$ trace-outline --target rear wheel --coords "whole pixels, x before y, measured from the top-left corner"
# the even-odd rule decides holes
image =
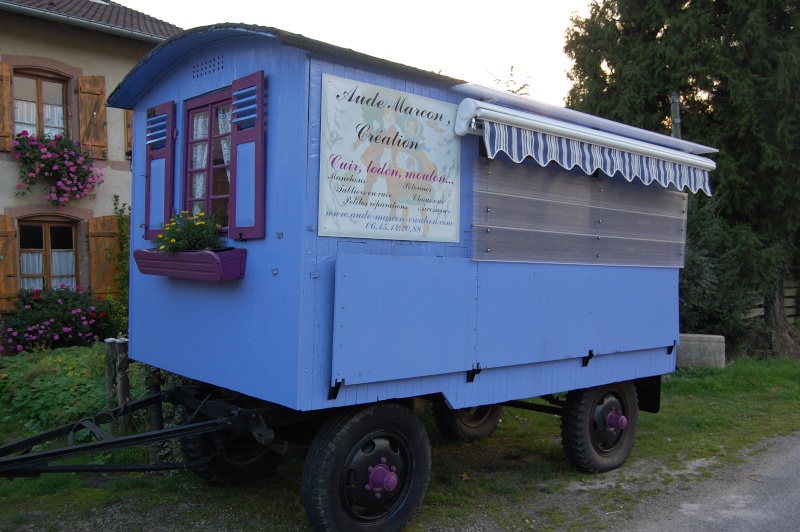
[[[236,433],[228,431],[215,431],[181,438],[180,443],[184,459],[188,462],[200,462],[192,469],[202,478],[213,485],[230,486],[261,479],[276,470],[279,458],[277,453],[258,443],[251,433]]]
[[[404,529],[419,507],[426,491],[430,475],[431,453],[428,437],[420,421],[409,409],[397,404],[386,403],[373,405],[359,410],[349,410],[333,415],[319,431],[307,455],[302,480],[302,499],[309,519],[315,529],[323,531],[399,531]]]
[[[451,409],[442,401],[436,401],[433,406],[434,418],[437,426],[442,433],[450,439],[470,442],[479,440],[490,436],[499,423],[503,412],[503,407],[499,405],[487,405],[470,408],[458,409]]]
[[[587,472],[602,472],[620,467],[626,460],[633,446],[638,416],[638,403],[635,385],[629,381],[591,388],[571,391],[566,396],[561,424],[562,442],[567,459],[576,467]]]

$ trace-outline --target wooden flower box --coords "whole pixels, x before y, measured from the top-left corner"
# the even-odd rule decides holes
[[[138,249],[134,251],[134,259],[140,272],[144,274],[216,282],[237,279],[244,276],[246,260],[246,249],[240,248],[227,248],[219,250],[186,251],[169,254],[152,249]]]

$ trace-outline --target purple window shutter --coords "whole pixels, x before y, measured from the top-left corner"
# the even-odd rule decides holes
[[[231,142],[232,146],[229,215],[229,237],[233,240],[243,240],[265,237],[265,202],[266,190],[264,132],[264,75],[262,70],[232,82],[232,121]]]
[[[175,103],[170,101],[148,109],[146,127],[146,170],[145,193],[145,238],[152,239],[162,232],[163,227],[168,221],[172,213],[173,200],[174,160],[174,125]]]

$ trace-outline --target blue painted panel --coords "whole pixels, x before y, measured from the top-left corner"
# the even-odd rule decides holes
[[[397,398],[441,394],[453,408],[463,408],[539,396],[609,383],[665,374],[675,370],[675,354],[669,354],[666,347],[632,352],[616,353],[594,358],[584,367],[580,359],[566,359],[507,367],[485,369],[468,383],[463,372],[440,375],[433,375],[386,382],[342,386],[338,398],[327,406],[345,406]]]
[[[241,227],[250,227],[255,225],[255,203],[254,199],[256,187],[255,182],[255,152],[256,154],[255,142],[237,144],[236,148],[237,152],[236,185],[236,197],[241,199],[237,200],[236,217],[236,226]],[[244,199],[250,197],[253,201],[245,201]]]
[[[337,257],[334,320],[332,382],[343,380],[348,384],[375,382],[469,370],[473,367],[476,338],[475,264],[469,260],[414,256],[341,255]]]
[[[474,382],[466,383],[461,375],[453,380],[458,387],[441,390],[446,400],[454,408],[462,408],[562,392],[610,383],[630,380],[669,373],[675,370],[675,354],[669,354],[666,348],[610,354],[593,358],[585,368],[579,359],[566,359],[509,367],[486,369],[476,376]]]
[[[495,367],[586,356],[592,351],[597,355],[673,345],[679,338],[678,311],[678,270],[661,268],[501,263],[479,263],[478,359],[482,367]]]
[[[149,180],[151,205],[149,220],[149,227],[156,229],[161,227],[165,224],[163,207],[164,203],[165,189],[165,158],[151,160],[150,167],[150,182]]]

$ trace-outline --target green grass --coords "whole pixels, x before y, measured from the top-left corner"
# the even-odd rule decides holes
[[[764,439],[800,431],[800,361],[743,359],[722,370],[684,370],[664,378],[660,414],[641,413],[635,446],[626,466],[608,475],[587,475],[576,471],[567,464],[560,446],[560,420],[556,416],[508,408],[494,436],[472,444],[451,442],[440,437],[428,410],[422,418],[432,440],[434,464],[428,493],[419,513],[407,530],[421,532],[437,527],[456,529],[479,521],[501,530],[567,530],[600,529],[631,514],[638,502],[709,475],[713,468],[743,460],[743,452]],[[91,515],[93,509],[109,508],[141,514],[143,530],[148,515],[169,515],[174,530],[222,529],[235,530],[261,527],[268,522],[273,530],[309,530],[299,498],[302,460],[288,459],[275,476],[251,485],[223,489],[207,486],[192,473],[99,475],[59,474],[0,481],[0,530],[27,527],[44,530],[59,530],[62,524]],[[4,441],[24,433],[25,413],[0,400],[0,428]],[[579,504],[565,509],[562,500],[576,491],[582,493]],[[642,464],[648,464],[648,474],[639,473]],[[599,482],[609,484],[601,490],[592,487]]]

